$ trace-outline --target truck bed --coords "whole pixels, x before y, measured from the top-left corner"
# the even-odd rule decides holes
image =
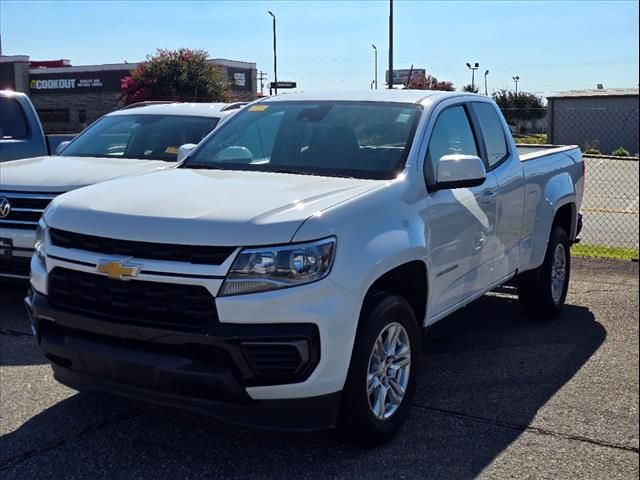
[[[521,161],[524,162],[557,153],[565,152],[573,150],[579,147],[573,145],[565,146],[561,145],[541,144],[537,144],[533,145],[529,144],[515,144]]]

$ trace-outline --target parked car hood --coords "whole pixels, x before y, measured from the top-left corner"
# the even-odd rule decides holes
[[[44,218],[51,227],[87,234],[115,238],[162,243],[233,246],[275,244],[288,242],[306,219],[330,207],[385,184],[383,181],[262,172],[173,169],[142,176],[124,178],[95,185],[65,194],[53,201]]]
[[[176,164],[155,160],[141,160],[135,159],[63,156],[43,156],[7,162],[0,164],[0,182],[2,190],[46,192],[64,192],[85,186],[120,177],[151,172],[163,168],[170,168]]]

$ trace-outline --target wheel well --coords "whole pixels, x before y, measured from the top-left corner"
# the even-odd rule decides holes
[[[571,202],[559,208],[554,217],[553,226],[561,226],[566,232],[569,237],[571,237],[573,233],[572,227],[573,227],[574,210],[574,206]]]
[[[426,314],[427,296],[428,291],[427,280],[427,272],[425,264],[421,261],[411,261],[395,268],[387,272],[376,280],[370,287],[365,297],[364,306],[369,299],[379,292],[390,292],[401,296],[406,299],[413,309],[416,319],[421,327]]]

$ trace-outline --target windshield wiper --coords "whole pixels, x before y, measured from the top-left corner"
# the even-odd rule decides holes
[[[182,164],[177,168],[199,169],[220,169],[216,167],[211,165],[212,164],[200,163],[186,162]]]
[[[279,173],[294,174],[306,175],[315,176],[332,177],[347,178],[354,178],[354,177],[347,175],[335,173],[318,172],[314,171],[304,170],[300,170],[288,168],[277,168],[273,169],[265,170],[263,171]]]

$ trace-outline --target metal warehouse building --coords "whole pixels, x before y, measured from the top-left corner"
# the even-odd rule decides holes
[[[119,99],[121,80],[137,67],[138,63],[130,63],[72,66],[68,60],[31,61],[28,56],[0,56],[0,89],[11,89],[29,94],[38,112],[45,129],[48,133],[55,132],[77,132],[103,115],[119,108]],[[210,59],[228,76],[232,87],[233,100],[251,100],[256,98],[256,84],[257,80],[255,63],[222,59]]]
[[[595,147],[603,154],[610,154],[619,147],[623,147],[633,155],[637,154],[640,149],[639,144],[639,89],[610,89],[576,90],[559,93],[548,97],[548,142],[554,144],[575,144],[581,147]]]

